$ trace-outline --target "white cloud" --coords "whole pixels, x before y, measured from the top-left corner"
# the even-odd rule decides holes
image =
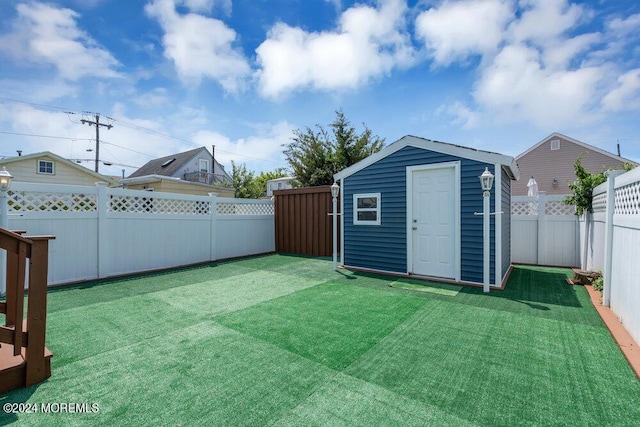
[[[342,0],[324,0],[328,3],[332,4],[334,7],[337,13],[340,13],[342,10]]]
[[[584,34],[568,39],[563,39],[552,42],[544,49],[544,62],[547,67],[561,69],[566,69],[570,67],[571,63],[578,55],[588,51],[595,45],[601,42],[603,36],[599,33]]]
[[[345,11],[340,17],[338,28],[332,31],[310,33],[283,23],[278,23],[269,31],[267,39],[256,49],[258,62],[261,68],[256,74],[259,84],[259,90],[264,97],[277,98],[301,88],[308,88],[333,91],[354,88],[364,84],[371,79],[385,75],[396,67],[409,66],[413,61],[413,51],[408,34],[404,31],[406,6],[403,0],[382,0],[376,8],[364,5],[357,5]]]
[[[172,104],[170,95],[165,88],[156,88],[145,93],[140,95],[133,99],[133,102],[140,106],[148,108],[153,108],[171,105]]]
[[[76,97],[78,91],[77,87],[69,84],[65,81],[34,79],[6,79],[2,78],[0,81],[0,92],[6,98],[14,99],[39,104],[46,104],[57,100],[64,97]]]
[[[546,128],[556,128],[564,124],[582,119],[594,102],[597,85],[603,77],[604,70],[600,68],[586,67],[574,70],[549,70],[542,66],[539,52],[533,48],[522,45],[512,45],[503,49],[491,64],[483,70],[473,95],[479,105],[499,115],[503,121],[529,121]]]
[[[238,165],[246,164],[248,170],[257,172],[273,170],[283,165],[283,145],[289,143],[293,133],[294,127],[286,121],[274,124],[260,125],[257,129],[257,135],[233,140],[226,136],[212,131],[200,131],[193,138],[198,145],[209,147],[215,144],[215,156],[218,161],[227,166],[227,171],[231,174],[231,160]]]
[[[69,80],[76,80],[86,77],[94,77],[111,78],[120,76],[116,69],[120,63],[106,50],[102,48],[86,33],[79,29],[76,22],[79,16],[76,12],[65,8],[57,8],[51,5],[39,3],[21,3],[16,6],[18,16],[12,25],[12,32],[0,37],[0,50],[17,60],[35,64],[49,65],[55,67],[62,78]]]
[[[614,109],[636,105],[632,100],[633,94],[637,95],[636,74],[628,73],[621,77],[613,89],[614,83],[624,65],[611,63],[607,49],[629,47],[629,38],[623,38],[636,30],[640,15],[609,21],[602,33],[583,31],[581,26],[595,16],[587,7],[571,3],[567,0],[445,0],[418,15],[416,22],[416,34],[431,52],[434,65],[464,64],[473,55],[481,58],[472,94],[473,104],[456,102],[440,107],[438,112],[455,116],[454,123],[469,127],[478,125],[481,117],[495,117],[502,122],[528,122],[547,129],[585,122],[598,115],[604,88],[613,88],[602,105]]]
[[[621,75],[617,80],[618,85],[603,98],[602,103],[603,108],[608,111],[614,111],[631,110],[640,108],[640,68],[631,70]]]
[[[519,0],[520,8],[524,10],[519,19],[513,21],[509,29],[512,41],[517,42],[530,41],[540,43],[544,43],[555,40],[566,32],[571,29],[587,14],[581,6],[574,4],[568,4],[567,0]]]
[[[633,34],[638,38],[638,29],[640,26],[640,13],[631,15],[626,18],[616,18],[607,23],[607,27],[611,30],[621,35]]]
[[[163,39],[165,57],[173,61],[177,72],[182,81],[198,84],[202,78],[209,78],[215,80],[228,92],[236,92],[241,89],[243,80],[250,74],[250,68],[248,62],[241,52],[235,49],[233,45],[237,38],[236,32],[219,20],[192,13],[181,15],[176,12],[174,0],[155,0],[145,6],[145,10],[148,15],[158,20],[165,33]],[[204,2],[192,2],[191,7],[203,7]]]
[[[446,1],[439,7],[432,8],[419,14],[416,20],[416,34],[418,38],[424,41],[427,47],[432,53],[435,63],[439,65],[448,65],[457,60],[465,60],[469,55],[484,54],[496,51],[501,43],[505,26],[513,13],[511,0],[465,0],[463,1]]]
[[[439,115],[445,114],[453,116],[452,123],[466,129],[471,129],[477,126],[480,121],[480,114],[461,102],[457,101],[447,105],[443,105],[438,108],[436,112]]]

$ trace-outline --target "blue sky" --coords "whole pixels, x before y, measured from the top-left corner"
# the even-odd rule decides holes
[[[389,143],[409,134],[515,156],[556,131],[614,153],[619,142],[623,156],[640,162],[640,1],[501,0],[386,0],[357,2],[344,0],[70,0],[66,1],[2,1],[0,9],[0,157],[49,150],[70,159],[94,159],[95,129],[79,123],[95,112],[114,128],[101,130],[100,158],[114,165],[100,167],[103,174],[128,174],[151,159],[202,146],[216,146],[216,158],[230,170],[232,160],[258,172],[287,166],[282,151],[295,129],[330,124],[339,108],[360,131],[363,123]]]

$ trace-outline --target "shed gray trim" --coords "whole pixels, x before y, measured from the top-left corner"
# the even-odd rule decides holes
[[[446,143],[431,140],[410,135],[407,135],[385,147],[380,151],[349,167],[339,172],[334,175],[334,180],[340,180],[353,174],[396,152],[405,147],[409,146],[482,162],[501,165],[507,173],[511,179],[519,180],[519,171],[514,158],[497,153]]]

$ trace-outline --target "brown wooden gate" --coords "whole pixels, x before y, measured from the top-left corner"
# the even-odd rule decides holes
[[[332,202],[330,186],[311,187],[274,191],[275,219],[275,234],[276,252],[283,253],[317,256],[332,256],[332,218],[329,214],[332,210]],[[338,236],[340,235],[339,230],[340,219],[338,217]],[[338,198],[338,211],[340,203]]]

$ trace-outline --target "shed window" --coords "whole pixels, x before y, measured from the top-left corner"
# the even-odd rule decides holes
[[[380,193],[369,193],[367,194],[354,194],[353,199],[353,210],[354,214],[353,221],[354,225],[380,225],[380,212],[381,198]]]
[[[553,139],[555,140],[551,140],[550,145],[550,149],[554,151],[560,149],[560,140],[558,139]]]
[[[43,160],[38,160],[38,173],[43,174],[49,174],[53,175],[54,173],[54,163],[53,161]]]

